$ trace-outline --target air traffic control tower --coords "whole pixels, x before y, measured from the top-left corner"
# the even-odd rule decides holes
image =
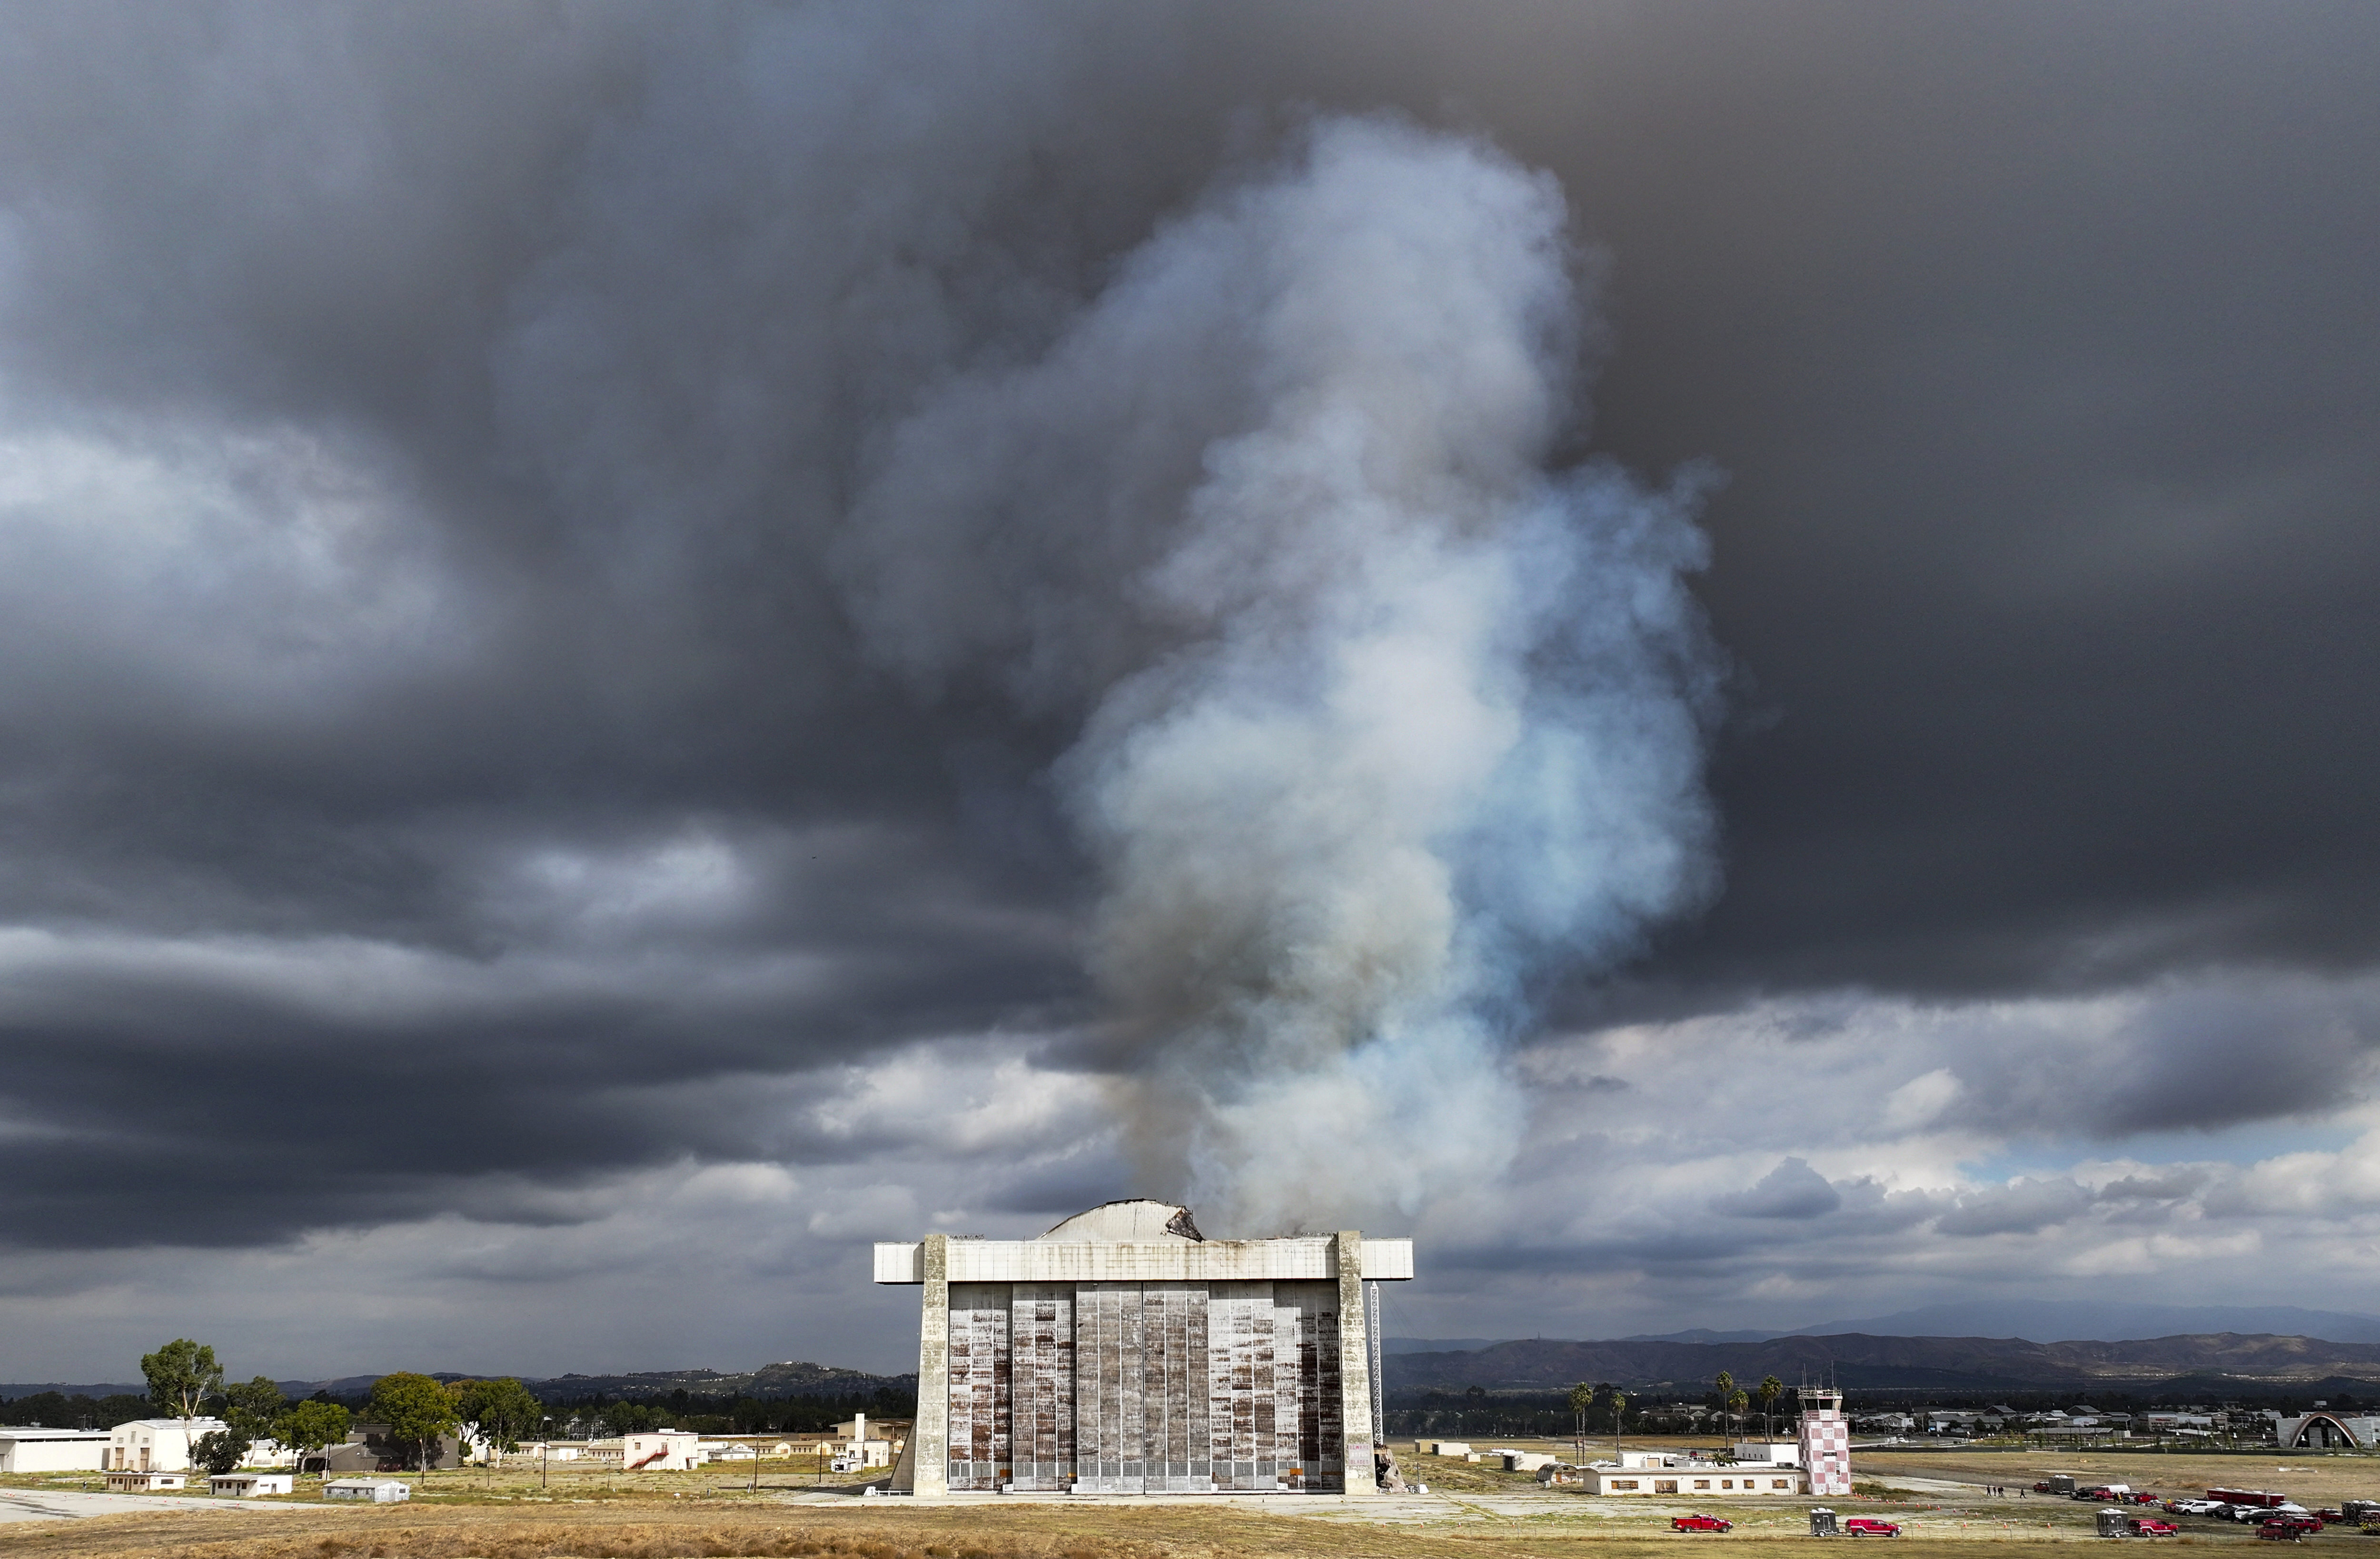
[[[1027,1241],[945,1235],[875,1245],[876,1282],[924,1286],[917,1422],[891,1489],[927,1498],[959,1493],[1375,1493],[1373,1354],[1367,1341],[1364,1283],[1412,1277],[1412,1240],[1366,1239],[1357,1232],[1248,1240],[1207,1240],[1184,1207],[1130,1200],[1095,1207]]]

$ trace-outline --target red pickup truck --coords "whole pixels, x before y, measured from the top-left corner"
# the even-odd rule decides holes
[[[2175,1524],[2149,1517],[2128,1517],[2126,1525],[2131,1535],[2151,1538],[2175,1535],[2179,1530]]]
[[[1671,1518],[1672,1531],[1706,1531],[1726,1532],[1731,1529],[1731,1523],[1726,1519],[1705,1514],[1696,1514]]]
[[[1902,1532],[1900,1525],[1876,1518],[1864,1517],[1851,1517],[1843,1523],[1843,1529],[1849,1536],[1880,1536],[1897,1538]]]

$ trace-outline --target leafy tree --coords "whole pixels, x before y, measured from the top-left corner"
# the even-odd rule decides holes
[[[300,1468],[308,1453],[326,1450],[329,1445],[344,1444],[352,1427],[352,1417],[346,1407],[318,1397],[298,1403],[279,1415],[272,1427],[274,1439],[298,1452]]]
[[[514,1377],[498,1380],[458,1382],[453,1387],[457,1415],[464,1422],[476,1425],[478,1435],[499,1452],[516,1452],[522,1440],[532,1434],[542,1423],[545,1413],[544,1404]]]
[[[671,1416],[657,1405],[622,1400],[612,1403],[602,1409],[601,1418],[606,1428],[613,1435],[644,1432],[667,1426],[672,1422]]]
[[[1774,1405],[1784,1391],[1783,1383],[1773,1373],[1764,1377],[1757,1389],[1757,1394],[1762,1404],[1764,1414],[1765,1434],[1774,1438]]]
[[[443,1384],[430,1376],[401,1371],[380,1378],[371,1388],[369,1409],[373,1418],[384,1424],[393,1442],[416,1447],[416,1463],[425,1470],[431,1449],[441,1437],[459,1426],[453,1398]]]
[[[141,1368],[149,1388],[149,1401],[162,1414],[187,1420],[199,1416],[206,1398],[221,1390],[224,1374],[212,1348],[186,1338],[177,1338],[141,1359]]]
[[[219,1476],[236,1471],[248,1456],[250,1442],[248,1437],[234,1430],[226,1428],[209,1432],[198,1438],[191,1447],[191,1459],[209,1473]]]
[[[224,1417],[229,1429],[246,1443],[272,1437],[274,1420],[286,1403],[276,1383],[261,1374],[247,1382],[229,1384],[225,1391],[226,1401]]]
[[[151,1415],[152,1406],[146,1397],[126,1393],[109,1394],[97,1402],[96,1421],[91,1427],[113,1427]]]

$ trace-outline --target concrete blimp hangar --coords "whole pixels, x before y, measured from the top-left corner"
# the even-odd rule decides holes
[[[1372,1372],[1363,1284],[1413,1276],[1410,1239],[1365,1239],[1358,1231],[1250,1240],[1207,1240],[1182,1206],[1129,1200],[1091,1209],[1027,1241],[945,1235],[875,1245],[876,1282],[923,1286],[917,1424],[891,1487],[926,1498],[954,1493],[1375,1493]]]

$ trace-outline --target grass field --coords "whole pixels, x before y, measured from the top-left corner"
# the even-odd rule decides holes
[[[304,1493],[272,1509],[172,1511],[0,1526],[0,1559],[689,1559],[698,1556],[815,1556],[823,1559],[1236,1559],[1245,1555],[1354,1559],[1409,1554],[1423,1559],[1630,1559],[1696,1546],[1755,1543],[1780,1558],[1839,1553],[1849,1538],[1818,1542],[1806,1537],[1807,1499],[1722,1501],[1702,1506],[1736,1521],[1730,1534],[1670,1534],[1668,1518],[1691,1507],[1543,1490],[1532,1479],[1486,1465],[1413,1456],[1407,1441],[1398,1445],[1408,1478],[1428,1481],[1430,1495],[1351,1505],[1326,1498],[1027,1503],[993,1496],[936,1507],[814,1489],[807,1468],[764,1467],[755,1493],[747,1473],[625,1474],[553,1468],[550,1490],[516,1471],[435,1474],[410,1504],[385,1507],[328,1506]],[[1973,1553],[1977,1541],[2025,1548],[2095,1542],[2092,1506],[2060,1499],[1987,1497],[1984,1484],[2023,1486],[2053,1470],[2072,1470],[2175,1493],[2242,1481],[2290,1493],[2310,1505],[2380,1494],[2380,1459],[1955,1451],[1872,1454],[1856,1464],[1865,1497],[1827,1502],[1844,1514],[1885,1515],[1905,1525],[1893,1559]],[[2165,1546],[2230,1549],[2238,1559],[2267,1548],[2246,1527],[2184,1521],[2185,1534]],[[2380,1559],[2380,1539],[2334,1529],[2305,1541],[2334,1559],[2362,1553]]]

